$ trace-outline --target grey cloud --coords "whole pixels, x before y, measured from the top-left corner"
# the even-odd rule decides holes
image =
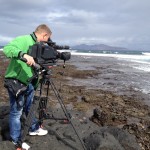
[[[150,1],[146,0],[140,1],[142,0],[93,0],[95,1],[87,0],[60,0],[44,0],[40,1],[34,0],[30,1],[26,0],[0,0],[0,17],[1,25],[0,23],[1,30],[0,37],[4,37],[2,42],[0,40],[0,43],[7,43],[9,39],[13,38],[18,35],[27,34],[33,31],[35,27],[39,24],[44,23],[48,24],[52,28],[53,34],[53,39],[58,42],[63,43],[73,44],[84,43],[101,43],[119,46],[123,46],[131,48],[144,48],[149,49],[150,31],[149,32],[150,20],[149,14],[150,10]]]

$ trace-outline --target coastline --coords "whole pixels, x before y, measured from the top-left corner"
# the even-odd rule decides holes
[[[77,111],[84,112],[87,118],[90,118],[90,120],[99,126],[116,126],[122,129],[126,130],[131,134],[135,136],[137,141],[141,148],[148,150],[148,145],[150,148],[150,144],[149,142],[150,138],[149,134],[150,130],[150,113],[149,98],[149,94],[145,94],[135,88],[132,84],[133,79],[131,78],[134,74],[131,73],[132,69],[121,65],[120,61],[114,58],[98,57],[99,61],[96,60],[97,58],[90,62],[89,57],[73,56],[70,61],[66,62],[66,67],[67,68],[63,69],[61,60],[59,66],[52,68],[52,78],[57,87],[58,88],[66,106],[69,111]],[[1,93],[0,106],[4,105],[8,105],[8,97],[5,90],[3,86],[1,88]],[[52,91],[50,91],[50,98],[48,106],[60,107],[55,97],[54,96]],[[93,114],[94,109],[98,110],[97,114],[98,113],[103,114],[103,117],[97,118]],[[1,85],[3,85],[3,78],[1,75]],[[5,67],[1,62],[0,67]],[[0,68],[4,71],[5,69]],[[135,71],[134,76],[136,76]],[[141,74],[142,77],[142,71]]]
[[[143,71],[139,70],[133,69],[128,62],[109,57],[110,58],[102,57],[92,57],[73,56],[72,61],[68,62],[69,66],[66,65],[64,76],[65,80],[67,79],[67,83],[63,82],[61,86],[66,88],[63,88],[60,90],[66,94],[65,100],[67,99],[66,104],[71,105],[71,109],[75,109],[86,112],[87,116],[92,117],[93,109],[97,109],[102,114],[104,114],[105,118],[92,118],[92,121],[101,126],[116,126],[124,129],[135,136],[138,143],[143,149],[148,150],[150,146],[149,142],[150,138],[149,134],[150,132],[150,103],[149,92],[143,92],[138,86],[142,85],[141,81],[145,74],[147,78],[148,73],[144,73]],[[88,59],[93,59],[92,62]],[[126,66],[121,64],[126,63]],[[97,58],[100,60],[97,62]]]

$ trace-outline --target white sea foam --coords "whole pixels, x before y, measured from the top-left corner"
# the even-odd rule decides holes
[[[136,61],[150,63],[147,61],[150,61],[150,55],[132,55],[120,54],[114,53],[116,54],[111,54],[97,53],[83,53],[75,52],[71,52],[72,55],[76,55],[91,56],[96,56],[111,57],[120,58],[125,60],[132,61]]]
[[[120,54],[116,53],[114,54],[98,53],[82,53],[74,51],[75,52],[71,52],[71,55],[78,55],[83,56],[87,58],[89,58],[93,56],[104,57],[111,57],[116,58],[120,60],[129,61],[127,62],[132,62],[132,66],[133,68],[148,72],[150,72],[150,53],[144,53],[141,55],[134,55]]]
[[[86,53],[76,52],[72,52],[71,50],[71,55],[75,55],[86,56],[99,56],[112,57],[116,57],[114,56],[118,54],[112,54],[98,53]]]
[[[142,54],[145,55],[149,55],[150,57],[150,53],[143,52]]]

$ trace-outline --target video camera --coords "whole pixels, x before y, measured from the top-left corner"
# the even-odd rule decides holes
[[[33,57],[36,63],[42,66],[47,65],[52,65],[56,64],[58,58],[59,59],[64,60],[64,62],[70,59],[71,57],[71,53],[69,52],[60,52],[56,50],[69,49],[69,46],[60,46],[55,44],[57,43],[53,42],[49,37],[49,39],[46,43],[45,41],[37,43],[30,47],[29,50],[28,54]]]

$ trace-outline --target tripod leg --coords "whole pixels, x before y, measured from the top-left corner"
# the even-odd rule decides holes
[[[48,98],[46,97],[41,97],[39,104],[39,109],[38,107],[39,111],[39,118],[40,122],[39,123],[41,127],[43,122],[42,120],[46,117],[47,112],[46,114],[47,102]]]
[[[71,120],[70,116],[66,108],[64,103],[63,102],[62,98],[59,93],[59,92],[56,87],[52,80],[50,80],[50,83],[54,93],[58,100],[60,104],[63,111],[71,125],[77,136],[84,150],[86,150],[86,148],[83,141],[79,135],[79,134],[76,129],[72,121]]]

